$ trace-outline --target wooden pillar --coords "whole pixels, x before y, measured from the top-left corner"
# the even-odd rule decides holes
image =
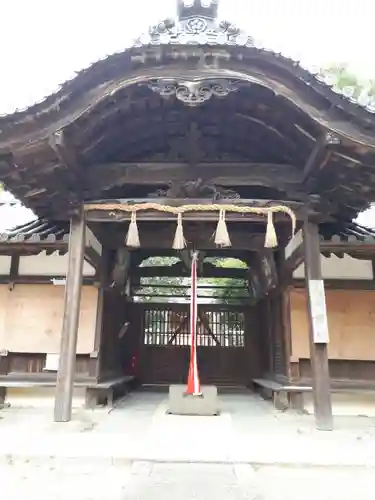
[[[282,335],[283,349],[284,357],[283,358],[285,375],[290,382],[291,379],[290,361],[291,355],[291,345],[292,341],[291,334],[291,310],[290,289],[283,286],[280,292],[280,310]]]
[[[303,230],[305,253],[305,264],[306,286],[308,294],[308,306],[310,349],[310,355],[313,383],[313,397],[316,426],[318,430],[333,430],[333,423],[330,384],[330,380],[327,348],[329,340],[327,314],[325,298],[324,285],[321,269],[319,232],[317,224],[306,221],[304,224]]]
[[[264,299],[264,312],[263,310],[264,315],[263,320],[265,325],[267,342],[268,367],[268,373],[273,376],[275,374],[274,353],[275,349],[273,331],[274,323],[274,319],[272,313],[272,305],[270,296],[267,295]]]
[[[94,344],[94,351],[91,356],[89,372],[90,376],[94,376],[99,382],[100,378],[100,358],[102,342],[103,332],[104,305],[105,297],[109,283],[110,255],[110,252],[108,248],[104,247],[103,246],[99,272],[99,286],[97,304],[96,322]]]
[[[292,336],[291,313],[291,287],[286,287],[282,293],[282,321],[284,337],[286,375],[289,382],[293,382],[295,379],[299,380],[299,375],[296,374],[299,364],[294,361],[292,354]],[[301,392],[289,392],[288,397],[289,408],[302,412],[304,408],[303,393]]]
[[[81,296],[84,253],[85,239],[85,219],[83,209],[81,209],[79,213],[71,218],[69,245],[68,269],[65,290],[64,314],[61,340],[59,364],[57,376],[57,381],[54,412],[54,420],[57,422],[66,422],[71,420],[73,391],[74,385],[76,354]]]

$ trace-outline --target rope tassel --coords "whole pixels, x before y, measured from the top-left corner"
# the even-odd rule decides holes
[[[128,231],[126,239],[126,246],[134,248],[136,248],[140,247],[140,243],[139,234],[136,218],[136,213],[134,210],[131,214],[131,220]]]
[[[225,210],[220,210],[218,223],[215,235],[215,237],[214,241],[217,246],[222,247],[230,247],[232,244],[229,235],[225,218]]]
[[[264,243],[265,248],[273,248],[277,247],[278,243],[277,236],[273,220],[273,213],[270,209],[267,214],[267,226],[265,240],[265,245]]]
[[[182,214],[178,212],[177,219],[177,226],[174,239],[173,245],[173,249],[177,250],[181,250],[185,248],[186,246],[186,241],[184,237],[183,231],[182,218]]]

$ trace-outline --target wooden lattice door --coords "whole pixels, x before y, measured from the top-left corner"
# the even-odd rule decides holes
[[[246,364],[246,342],[244,312],[241,307],[230,307],[210,305],[201,305],[199,309],[197,332],[198,360],[202,384],[209,383],[220,385],[243,385],[247,383]],[[185,383],[187,376],[191,335],[189,321],[189,307],[181,303],[165,306],[145,306],[142,311],[143,323],[143,341],[141,357],[142,374],[141,379],[144,384],[160,384]]]

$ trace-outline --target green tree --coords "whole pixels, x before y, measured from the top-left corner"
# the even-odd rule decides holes
[[[227,277],[229,278],[209,278],[205,281],[213,286],[214,291],[216,287],[220,287],[214,293],[215,297],[223,302],[228,303],[236,301],[248,301],[250,298],[249,290],[247,285],[247,281],[243,279],[233,278]],[[244,261],[234,258],[213,258],[205,260],[219,267],[229,269],[247,269],[248,265]]]
[[[162,276],[160,277],[147,277],[141,278],[141,283],[142,295],[144,299],[150,301],[157,297],[159,301],[167,301],[170,297],[183,295],[187,295],[187,289],[185,294],[183,288],[176,288],[182,285],[187,278],[180,277],[172,277]],[[180,261],[180,259],[176,257],[168,257],[154,256],[156,257],[151,257],[142,262],[141,267],[169,267]]]
[[[168,301],[169,298],[174,297],[189,296],[189,278],[185,277],[171,277],[162,276],[158,277],[142,278],[141,285],[142,295],[144,299],[149,301],[153,300],[157,297],[157,301]],[[205,296],[219,300],[226,303],[236,302],[250,298],[247,285],[246,280],[235,278],[205,278],[199,280],[199,284],[206,286],[200,289],[200,296]],[[247,268],[247,264],[240,260],[232,258],[213,258],[204,260],[218,267],[223,267],[229,269]],[[180,261],[177,257],[151,257],[142,263],[140,267],[146,267],[161,266],[168,267]]]
[[[362,79],[350,70],[347,64],[335,64],[321,68],[320,75],[332,79],[333,86],[338,88],[342,91],[353,89],[353,97],[357,99],[360,97],[361,93],[365,92],[369,96],[375,95],[375,79]]]

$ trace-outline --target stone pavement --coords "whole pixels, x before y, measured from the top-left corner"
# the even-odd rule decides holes
[[[373,470],[357,469],[350,473],[345,469],[317,468],[294,468],[271,466],[264,466],[257,468],[247,465],[215,464],[187,464],[136,462],[131,465],[104,466],[81,464],[59,467],[43,465],[38,466],[16,463],[0,466],[1,493],[8,500],[99,500],[318,500],[373,500],[374,479]]]
[[[336,417],[334,432],[320,432],[315,429],[313,417],[289,412],[276,412],[271,404],[250,393],[220,396],[223,408],[219,417],[190,417],[166,415],[166,394],[140,392],[129,395],[115,410],[99,409],[94,411],[77,410],[71,423],[59,424],[52,422],[52,411],[10,408],[0,412],[0,463],[19,461],[45,466],[45,461],[55,467],[61,467],[76,462],[99,466],[130,466],[134,462],[184,462],[188,463],[273,465],[349,467],[375,467],[375,419],[363,417]]]
[[[334,432],[317,432],[312,416],[276,412],[271,404],[251,394],[221,396],[222,411],[219,417],[181,417],[166,415],[166,394],[141,392],[127,396],[115,410],[99,409],[94,411],[76,410],[73,421],[66,424],[52,423],[52,410],[25,408],[11,408],[0,411],[0,494],[8,500],[18,500],[24,498],[31,500],[186,500],[337,500],[374,500],[375,419],[362,417],[336,417]]]

